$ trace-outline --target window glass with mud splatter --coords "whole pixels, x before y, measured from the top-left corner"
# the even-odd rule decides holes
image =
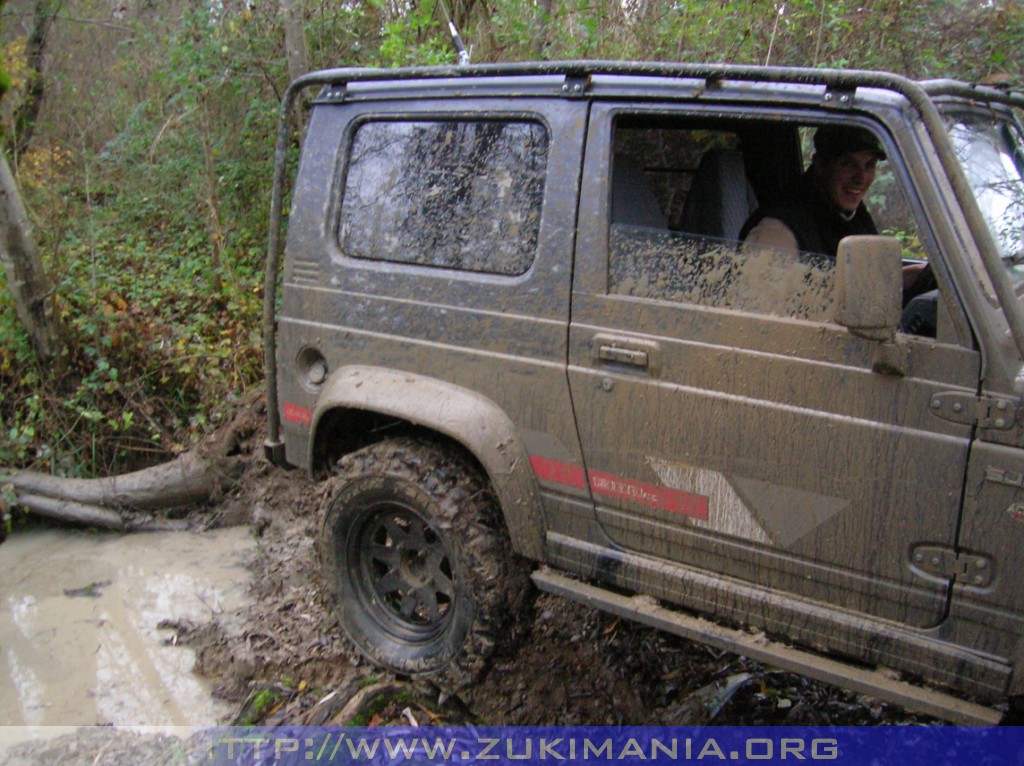
[[[725,119],[692,120],[626,116],[617,120],[613,142],[611,216],[609,235],[609,293],[830,323],[834,316],[833,293],[834,253],[821,253],[740,241],[745,226],[758,208],[785,200],[800,187],[814,152],[812,140],[816,127],[780,121]],[[875,180],[864,199],[879,232],[900,237],[908,259],[924,258],[904,192],[885,162],[877,164]]]
[[[523,275],[532,265],[536,253],[548,152],[548,136],[545,127],[534,122],[507,120],[373,121],[358,125],[350,144],[337,239],[344,255],[357,258],[511,276]]]

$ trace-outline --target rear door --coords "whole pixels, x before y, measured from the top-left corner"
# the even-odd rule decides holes
[[[570,384],[590,486],[605,533],[623,548],[782,592],[921,627],[936,625],[945,615],[949,581],[918,566],[923,553],[955,542],[972,427],[936,417],[931,410],[935,394],[975,393],[978,383],[979,355],[965,344],[902,335],[910,365],[903,376],[875,371],[881,344],[855,336],[832,321],[832,262],[828,259],[738,252],[734,223],[716,231],[701,217],[720,221],[756,204],[757,189],[721,171],[719,184],[734,184],[722,194],[697,189],[700,159],[714,151],[743,159],[751,177],[775,161],[777,174],[801,172],[782,163],[788,155],[798,164],[800,137],[832,116],[778,113],[760,124],[748,112],[651,106],[640,109],[599,103],[593,106],[584,171],[570,334]],[[606,183],[620,184],[639,167],[643,178],[629,181],[633,205],[654,196],[665,220],[628,210]],[[907,176],[894,158],[889,180],[876,182],[874,204],[887,207]],[[779,157],[751,154],[760,137],[775,132]],[[895,159],[899,153],[882,127],[861,118],[860,125],[876,131]],[[914,205],[903,200],[903,215],[914,221]],[[771,194],[770,172],[758,186]]]

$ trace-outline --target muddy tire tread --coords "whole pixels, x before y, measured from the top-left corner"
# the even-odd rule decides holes
[[[351,632],[340,598],[339,578],[346,575],[340,571],[332,530],[342,509],[336,501],[328,504],[321,524],[319,555],[338,622],[359,650],[375,663],[404,674],[431,677],[444,687],[459,689],[482,680],[494,658],[512,649],[522,639],[532,620],[534,591],[530,582],[528,563],[514,554],[497,503],[484,476],[469,458],[446,446],[415,437],[399,437],[380,442],[343,457],[337,465],[337,497],[344,497],[345,489],[367,479],[385,477],[407,483],[427,493],[433,501],[437,524],[446,534],[456,556],[460,556],[474,605],[472,622],[460,644],[441,653],[447,660],[440,668],[411,663],[396,667],[392,659],[395,648],[376,646]]]

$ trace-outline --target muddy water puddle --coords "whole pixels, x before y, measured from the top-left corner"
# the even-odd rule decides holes
[[[65,530],[31,530],[12,535],[0,548],[0,726],[56,726],[106,724],[125,726],[196,726],[216,724],[231,712],[225,704],[213,699],[207,683],[192,673],[194,658],[189,650],[172,644],[172,631],[157,627],[163,620],[207,621],[216,613],[246,605],[250,575],[245,564],[256,545],[247,526],[194,534],[173,532],[123,535]]]

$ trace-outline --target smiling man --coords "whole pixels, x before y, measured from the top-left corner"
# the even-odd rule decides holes
[[[877,138],[866,129],[848,126],[825,126],[818,129],[814,138],[815,153],[810,165],[796,186],[785,198],[761,207],[752,214],[741,231],[740,238],[745,244],[817,253],[835,257],[839,241],[846,236],[860,234],[877,234],[877,229],[863,201],[874,180],[878,162],[885,160],[886,156]]]

